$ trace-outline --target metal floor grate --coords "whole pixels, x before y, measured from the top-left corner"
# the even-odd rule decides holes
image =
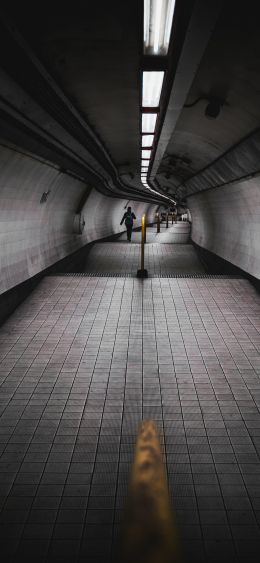
[[[223,275],[217,274],[217,275],[193,273],[188,274],[176,273],[155,273],[149,274],[148,272],[148,278],[186,278],[209,279],[245,279],[240,275]],[[105,277],[136,278],[136,273],[122,273],[100,272],[86,272],[82,273],[61,273],[53,274],[49,277],[57,276],[64,277]]]

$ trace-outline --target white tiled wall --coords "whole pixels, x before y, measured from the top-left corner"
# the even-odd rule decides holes
[[[259,279],[260,275],[260,177],[210,190],[188,198],[188,205],[192,215],[192,240],[202,247],[216,254]]]
[[[128,201],[106,197],[92,189],[84,208],[84,213],[86,224],[83,235],[74,235],[73,230],[73,220],[80,201],[86,190],[85,184],[49,165],[37,159],[19,152],[3,145],[0,150],[0,293],[2,293],[36,274],[91,241],[117,233],[123,230],[119,223]],[[144,203],[132,203],[139,221],[143,212],[147,210],[154,211],[154,207]],[[46,203],[40,203],[42,193],[51,190]]]

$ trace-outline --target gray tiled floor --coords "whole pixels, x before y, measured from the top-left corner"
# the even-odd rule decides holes
[[[205,270],[199,259],[193,246],[188,244],[162,244],[151,242],[145,245],[145,265],[150,275],[168,275],[173,273],[178,274],[205,273]],[[107,243],[96,243],[89,251],[83,271],[87,273],[94,273],[98,274],[111,272],[119,274],[131,274],[135,275],[140,266],[140,241],[129,243],[123,240],[121,242]],[[134,241],[140,239],[140,233],[133,233]]]
[[[138,424],[142,418],[151,417],[157,421],[165,444],[170,491],[185,552],[191,562],[238,562],[251,563],[258,561],[260,542],[260,411],[260,317],[260,298],[248,281],[237,279],[177,279],[155,278],[142,281],[130,278],[68,277],[46,277],[34,292],[15,312],[0,330],[1,426],[0,492],[1,496],[1,555],[4,562],[108,562],[122,513]]]

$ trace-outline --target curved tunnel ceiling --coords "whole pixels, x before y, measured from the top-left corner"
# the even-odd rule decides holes
[[[154,201],[158,203],[162,201],[160,194],[150,194],[143,190],[137,170],[140,166],[139,147],[139,45],[138,38],[140,31],[139,21],[140,15],[138,2],[126,14],[120,2],[114,2],[112,7],[104,3],[104,9],[100,14],[100,6],[90,5],[82,13],[74,7],[73,13],[64,7],[62,13],[53,11],[51,17],[46,9],[35,5],[29,19],[25,10],[11,4],[7,14],[2,14],[1,31],[2,94],[1,99],[1,124],[3,136],[32,152],[85,179],[100,190],[112,196]]]
[[[257,172],[258,140],[250,135],[259,128],[260,113],[258,99],[260,76],[258,65],[260,50],[258,35],[258,21],[255,11],[245,11],[243,6],[235,2],[177,0],[169,55],[165,63],[166,79],[158,119],[159,127],[156,134],[149,175],[159,195],[148,193],[140,182],[140,134],[141,68],[150,68],[142,54],[143,2],[135,0],[128,3],[115,0],[113,2],[89,3],[80,9],[79,3],[50,14],[44,5],[34,4],[29,19],[23,6],[10,3],[7,16],[16,25],[15,29],[5,15],[1,30],[2,52],[2,65],[6,72],[4,94],[1,99],[1,123],[8,137],[14,139],[13,131],[19,117],[21,125],[17,134],[17,142],[79,176],[87,178],[101,191],[116,197],[122,196],[161,202],[160,192],[181,199],[206,187],[205,178],[215,178],[213,185]],[[208,119],[204,113],[209,100],[220,100],[220,114],[214,119]],[[12,93],[12,79],[21,86],[21,95],[15,90],[19,102]],[[27,132],[33,121],[37,124],[32,142],[32,130]],[[219,161],[227,176],[219,177]],[[243,154],[245,162],[242,167],[237,163]],[[250,142],[251,159],[247,157]]]
[[[170,100],[162,130],[159,159],[154,171],[161,186],[167,191],[181,197],[249,175],[257,173],[259,168],[259,140],[257,130],[260,124],[259,96],[260,74],[259,66],[260,50],[257,3],[243,4],[231,1],[223,3],[219,10],[220,3],[207,3],[212,16],[212,5],[217,6],[218,12],[214,28],[210,29],[210,37],[182,107],[178,107],[180,92],[177,87],[182,83],[178,78],[178,67],[174,80]],[[209,119],[205,114],[208,103],[212,100],[219,102],[219,115],[215,118]],[[185,75],[185,69],[179,64],[179,74]],[[178,118],[174,121],[174,110],[179,109]],[[194,33],[194,26],[188,31]],[[204,17],[206,12],[204,5],[203,12]]]

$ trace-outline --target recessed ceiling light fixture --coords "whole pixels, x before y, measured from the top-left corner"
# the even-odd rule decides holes
[[[175,5],[175,0],[144,0],[144,26],[143,30],[144,50],[144,54],[153,55],[167,55],[170,39],[173,18]]]
[[[143,79],[142,102],[142,106],[150,108],[151,107],[158,107],[160,102],[162,87],[164,76],[164,71],[143,71]]]
[[[154,135],[143,135],[142,138],[142,147],[148,147],[152,146],[154,138]]]
[[[143,113],[142,116],[142,133],[154,133],[156,124],[157,114],[153,113]]]
[[[141,153],[142,158],[146,159],[150,159],[151,154],[151,150],[142,150]]]
[[[145,56],[149,55],[149,66],[146,66],[149,70],[142,69],[142,99],[141,148],[141,181],[143,186],[150,191],[166,199],[171,201],[171,198],[162,194],[149,186],[147,178],[152,150],[154,150],[154,135],[157,123],[157,116],[160,111],[161,97],[164,82],[166,65],[162,58],[167,56],[170,41],[175,4],[175,0],[144,0],[143,44],[143,51]],[[155,60],[157,55],[161,55],[154,65],[151,60]]]

